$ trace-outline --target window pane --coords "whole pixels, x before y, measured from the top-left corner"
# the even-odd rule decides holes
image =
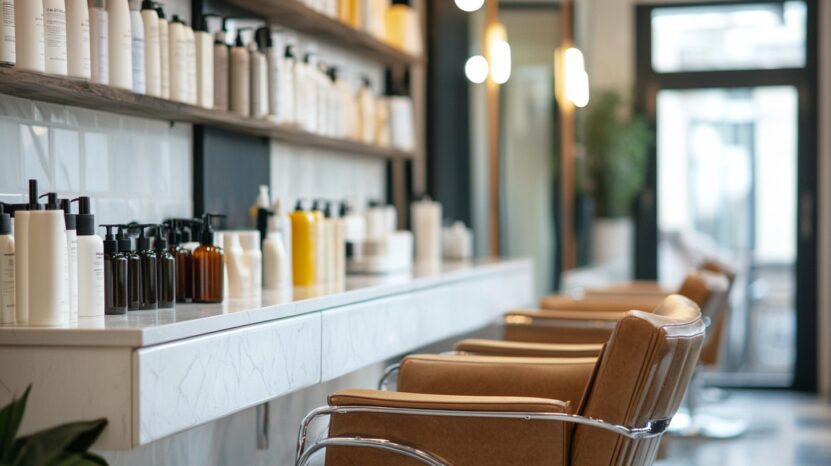
[[[654,9],[652,15],[652,65],[655,72],[669,72],[744,69],[769,69],[802,67],[805,63],[806,7],[804,1],[787,1],[782,3],[704,6],[696,7],[664,7]]]

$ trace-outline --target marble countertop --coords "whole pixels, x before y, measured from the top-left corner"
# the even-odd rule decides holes
[[[473,278],[491,273],[504,272],[508,269],[527,267],[527,260],[484,260],[468,263],[446,263],[432,266],[418,265],[409,273],[382,276],[349,276],[341,289],[329,287],[297,288],[280,292],[263,292],[261,297],[249,299],[227,299],[223,304],[182,304],[173,309],[151,311],[130,311],[127,315],[83,318],[61,327],[38,327],[11,325],[0,325],[0,345],[145,347],[225,330],[324,310]]]

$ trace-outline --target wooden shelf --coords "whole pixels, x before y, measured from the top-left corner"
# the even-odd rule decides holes
[[[269,121],[245,118],[226,112],[217,111],[135,93],[86,81],[17,70],[7,67],[0,67],[0,93],[22,98],[140,117],[205,125],[256,136],[266,137],[298,146],[320,148],[355,155],[371,156],[392,159],[406,159],[414,157],[411,152],[369,145],[352,141],[325,137],[288,127],[279,126]]]
[[[422,63],[424,58],[409,53],[388,44],[365,32],[354,28],[334,18],[329,17],[306,6],[298,0],[229,0],[232,4],[266,18],[273,24],[277,24],[296,31],[309,34],[321,39],[351,50],[386,65],[410,65]]]

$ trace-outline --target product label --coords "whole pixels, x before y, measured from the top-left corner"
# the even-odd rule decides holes
[[[65,53],[66,47],[66,18],[64,9],[56,8],[44,8],[45,26],[44,30],[45,34],[45,46],[51,48],[63,49],[64,53],[50,54],[49,61],[66,61]]]
[[[0,321],[5,323],[14,322],[15,310],[15,253],[7,253],[0,256]]]
[[[13,63],[16,61],[16,46],[15,37],[16,33],[15,26],[15,12],[13,0],[0,0],[0,62]]]
[[[95,277],[94,286],[96,310],[104,305],[105,288],[104,273],[104,252],[95,252],[94,273]]]

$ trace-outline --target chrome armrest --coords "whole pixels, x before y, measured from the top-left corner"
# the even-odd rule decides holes
[[[410,446],[383,439],[352,437],[335,437],[324,439],[314,443],[311,447],[304,451],[302,455],[296,458],[295,466],[307,466],[313,455],[322,449],[333,446],[342,447],[358,447],[371,448],[389,451],[404,456],[417,460],[429,466],[451,466],[446,463],[434,455]]]
[[[378,384],[378,390],[383,391],[388,391],[389,380],[393,375],[397,375],[400,371],[401,365],[400,363],[396,363],[391,365],[386,368],[383,375]]]
[[[322,406],[311,411],[302,421],[298,435],[296,458],[296,466],[304,466],[314,452],[324,447],[334,445],[334,442],[324,443],[341,437],[328,438],[315,442],[307,451],[306,444],[309,427],[314,420],[322,416],[330,416],[334,414],[365,413],[433,416],[497,419],[539,420],[570,423],[594,427],[615,433],[633,440],[648,439],[661,436],[669,427],[671,419],[650,420],[642,427],[630,427],[609,423],[602,420],[572,414],[516,411],[474,411],[404,408],[369,406]],[[382,448],[404,454],[404,450],[418,450],[410,446],[396,444],[378,439],[362,439],[356,436],[344,444],[352,442],[350,446],[359,446],[373,448]],[[413,457],[431,465],[445,466],[443,462],[431,463],[421,458]],[[439,461],[428,453],[428,459]],[[354,440],[361,440],[360,445],[355,444]],[[375,442],[384,441],[383,446]]]

